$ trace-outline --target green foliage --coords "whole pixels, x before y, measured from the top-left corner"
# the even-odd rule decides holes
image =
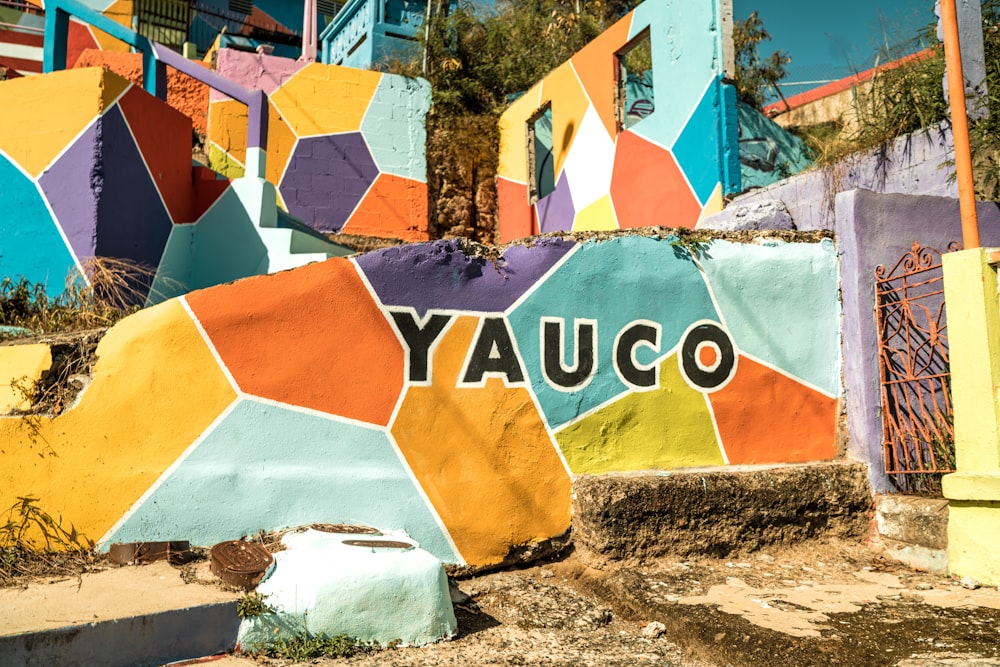
[[[136,311],[143,299],[141,285],[151,280],[154,271],[124,261],[101,258],[88,262],[85,268],[90,280],[85,280],[75,271],[68,276],[64,291],[54,298],[48,296],[45,285],[31,282],[22,276],[17,278],[5,277],[0,281],[0,325],[22,327],[37,333],[48,333],[83,330],[110,326],[123,317]]]
[[[67,529],[63,527],[61,518],[54,518],[38,506],[39,499],[31,496],[22,496],[17,498],[17,502],[8,509],[8,517],[6,523],[0,526],[0,549],[7,551],[15,549],[32,550],[42,548],[46,551],[62,550],[67,551],[85,551],[93,548],[93,542],[80,533],[72,526]]]
[[[791,62],[791,57],[783,51],[776,51],[762,59],[758,52],[759,44],[772,38],[755,10],[744,21],[734,21],[733,36],[736,69],[735,82],[738,98],[745,103],[758,109],[763,108],[767,91],[772,90],[779,93],[776,83],[786,76],[785,66]]]
[[[244,619],[256,617],[277,611],[265,602],[267,596],[254,591],[246,594],[237,601],[237,611],[239,616]]]
[[[258,652],[258,655],[298,662],[320,658],[345,658],[360,654],[370,654],[378,651],[382,648],[375,642],[369,643],[359,641],[344,634],[332,637],[305,633],[291,638],[279,637],[274,643]]]
[[[424,45],[427,51],[427,78],[433,85],[435,113],[445,116],[499,114],[507,104],[509,96],[526,90],[602,32],[619,16],[630,9],[630,3],[615,3],[593,0],[579,7],[556,0],[517,0],[498,3],[495,14],[481,17],[471,3],[464,3],[449,13],[433,15]]]

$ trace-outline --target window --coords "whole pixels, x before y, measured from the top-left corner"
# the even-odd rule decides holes
[[[527,140],[529,191],[529,201],[533,203],[554,191],[554,164],[551,102],[544,106],[533,116],[527,121]]]
[[[617,54],[619,75],[616,99],[616,115],[620,132],[635,126],[654,111],[654,97],[653,64],[650,34],[648,28]]]

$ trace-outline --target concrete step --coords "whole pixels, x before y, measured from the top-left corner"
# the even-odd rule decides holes
[[[234,648],[240,620],[236,610],[238,593],[228,592],[217,586],[184,583],[178,570],[163,562],[140,566],[128,566],[54,581],[50,579],[19,588],[0,589],[0,664],[48,667],[160,665],[230,651]]]

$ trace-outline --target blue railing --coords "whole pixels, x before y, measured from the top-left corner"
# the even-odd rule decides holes
[[[143,86],[146,91],[162,100],[166,99],[167,90],[166,69],[168,65],[204,84],[246,105],[248,110],[247,155],[245,169],[246,176],[265,177],[268,121],[267,96],[261,91],[249,90],[187,59],[166,47],[143,36],[75,0],[50,0],[46,3],[45,38],[43,53],[43,71],[47,73],[66,69],[69,21],[72,16],[99,29],[134,48],[142,54],[143,70]]]

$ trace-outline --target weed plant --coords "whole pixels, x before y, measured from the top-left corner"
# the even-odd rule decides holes
[[[109,327],[122,318],[138,310],[145,299],[146,291],[155,272],[148,268],[128,261],[106,258],[95,258],[84,265],[83,270],[87,280],[79,271],[71,271],[62,293],[55,297],[50,297],[44,284],[34,283],[23,277],[4,277],[0,282],[0,325],[26,328],[35,333],[57,333]]]
[[[40,576],[66,575],[76,575],[91,568],[96,560],[92,551],[94,543],[72,526],[64,527],[61,517],[54,517],[40,507],[38,497],[22,496],[8,509],[6,522],[0,526],[0,587],[10,587]]]

